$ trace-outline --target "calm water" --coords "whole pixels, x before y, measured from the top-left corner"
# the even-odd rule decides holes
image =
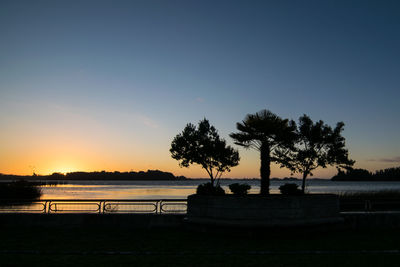
[[[207,182],[209,180],[190,180],[188,181],[65,181],[65,184],[54,186],[42,186],[42,195],[41,199],[160,199],[185,198],[189,195],[195,193],[196,187],[201,183]],[[400,190],[400,182],[345,182],[317,181],[309,180],[307,184],[306,190],[311,193],[334,193],[354,191],[398,190]],[[249,184],[252,186],[250,193],[259,193],[259,180],[222,180],[221,184],[227,193],[229,190],[228,185],[236,182]],[[271,193],[279,193],[279,186],[285,183],[284,181],[272,181],[271,186]],[[296,182],[300,185],[302,183]]]

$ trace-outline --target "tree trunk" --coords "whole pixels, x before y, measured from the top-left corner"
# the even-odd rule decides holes
[[[261,165],[260,169],[261,185],[261,189],[260,194],[263,195],[269,195],[270,179],[270,172],[271,174],[270,167],[271,160],[270,155],[270,148],[268,143],[263,142],[261,145],[260,152]]]
[[[306,171],[303,173],[302,184],[302,192],[304,195],[305,191],[305,182],[308,175],[308,171]]]
[[[203,166],[203,167],[206,171],[208,174],[210,178],[211,185],[214,187],[214,183],[215,179],[212,172],[212,169],[209,170],[207,167],[208,166]]]
[[[211,184],[214,188],[214,180],[213,176],[210,175],[211,183]]]

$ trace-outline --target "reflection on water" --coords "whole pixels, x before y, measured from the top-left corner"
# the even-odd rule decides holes
[[[63,184],[52,186],[42,186],[42,195],[41,199],[164,199],[185,198],[189,195],[195,193],[198,184],[206,182],[209,180],[191,180],[187,181],[67,181]],[[315,181],[311,180],[307,182],[307,191],[311,193],[335,193],[353,191],[400,190],[400,182],[349,182]],[[259,193],[259,180],[222,180],[221,184],[225,191],[229,192],[228,185],[236,182],[249,184],[252,186],[250,193]],[[271,193],[279,193],[279,186],[285,183],[285,181],[271,181]],[[295,183],[300,185],[299,181]]]
[[[160,199],[181,198],[185,198],[189,195],[195,193],[195,188],[187,188],[183,187],[181,188],[153,187],[149,186],[149,188],[137,188],[133,185],[126,185],[119,187],[114,186],[97,188],[97,185],[81,187],[77,185],[71,187],[64,187],[60,188],[56,187],[50,188],[42,188],[42,199]]]

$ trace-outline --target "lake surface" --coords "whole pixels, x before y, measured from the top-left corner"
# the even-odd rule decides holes
[[[42,195],[41,199],[164,199],[185,198],[189,195],[195,193],[197,186],[202,183],[208,182],[208,180],[197,180],[175,181],[64,181],[64,184],[60,184],[55,186],[42,186]],[[310,180],[306,182],[306,190],[310,193],[336,193],[360,191],[400,190],[400,182],[338,182],[315,180]],[[236,180],[221,180],[221,184],[226,192],[230,192],[228,185],[234,183],[246,183],[252,186],[250,193],[258,193],[260,189],[259,184],[260,180],[246,180],[238,179]],[[271,193],[279,193],[279,186],[289,181],[271,181]],[[300,186],[301,182],[295,182]]]

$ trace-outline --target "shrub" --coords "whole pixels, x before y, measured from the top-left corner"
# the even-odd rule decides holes
[[[280,186],[279,189],[281,193],[281,194],[286,195],[300,195],[304,193],[302,191],[297,184],[293,183],[285,183],[285,184]]]
[[[208,183],[202,184],[200,184],[197,188],[196,193],[199,195],[225,195],[225,193],[224,189],[219,186],[220,185],[214,186],[209,182]]]
[[[229,188],[234,195],[240,195],[240,196],[248,194],[248,190],[252,189],[251,188],[251,186],[247,184],[243,184],[235,183],[230,185],[229,184]]]
[[[40,188],[36,186],[32,183],[30,183],[26,181],[20,180],[21,181],[12,182],[0,183],[0,201],[13,200],[33,200],[37,199],[41,196],[41,192]]]

